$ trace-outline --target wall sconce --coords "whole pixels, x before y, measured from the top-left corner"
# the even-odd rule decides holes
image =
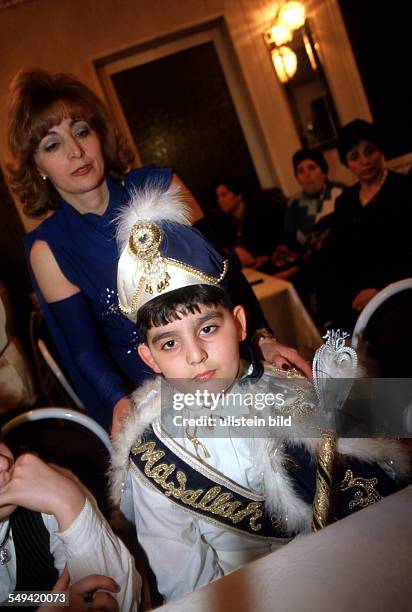
[[[295,52],[288,46],[282,46],[278,47],[275,47],[271,52],[272,61],[279,79],[282,83],[286,83],[295,75],[297,68],[297,57]]]
[[[339,122],[332,97],[320,59],[318,46],[306,15],[304,3],[293,0],[286,0],[281,5],[276,14],[275,20],[264,33],[264,38],[270,52],[271,58],[277,77],[282,85],[303,146],[327,148],[335,145],[339,126]]]
[[[281,6],[278,12],[274,23],[265,34],[266,41],[271,49],[271,56],[274,67],[281,83],[285,83],[295,75],[297,68],[297,58],[296,53],[285,43],[292,42],[294,31],[302,27],[306,20],[306,13],[305,8],[301,2],[290,0]]]

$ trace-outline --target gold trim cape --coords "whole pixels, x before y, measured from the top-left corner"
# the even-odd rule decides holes
[[[277,444],[274,439],[256,439],[254,455],[259,458],[259,468],[263,476],[265,491],[265,509],[267,515],[281,521],[287,517],[282,526],[289,538],[298,533],[310,531],[312,518],[311,495],[306,499],[297,493],[295,481],[303,479],[303,485],[308,482],[303,465],[310,469],[311,476],[309,480],[314,483],[316,456],[319,440],[305,437],[297,424],[294,438],[283,440],[283,444]],[[148,487],[158,490],[142,470],[138,470],[131,459],[130,450],[136,446],[151,426],[156,429],[157,422],[161,421],[161,377],[142,383],[131,398],[136,408],[130,412],[120,432],[113,436],[113,450],[110,474],[112,501],[118,505],[127,484],[127,474],[129,470]],[[344,508],[354,510],[365,505],[358,497],[367,486],[369,493],[372,483],[368,480],[378,475],[371,473],[371,463],[389,466],[398,478],[408,481],[410,474],[410,456],[396,440],[375,439],[337,438],[337,452],[349,472],[340,472],[342,491],[346,489],[347,498]],[[242,391],[267,392],[268,388],[274,393],[287,387],[294,391],[297,402],[292,402],[290,409],[291,413],[301,412],[300,391],[307,403],[312,383],[303,378],[290,377],[284,372],[265,367],[265,372],[258,382],[253,383],[246,381]],[[161,439],[184,461],[183,473],[187,471],[186,463],[193,467],[194,456],[169,437]],[[198,467],[206,474],[211,474],[217,486],[221,485],[220,477],[226,478],[211,465],[197,463]],[[361,462],[366,469],[362,474],[350,464],[350,458],[354,458]],[[238,486],[227,478],[222,481],[231,489]],[[179,504],[182,509],[193,512],[189,505]],[[380,476],[386,476],[385,480],[394,481],[381,471]],[[249,491],[250,500],[257,501],[253,494]],[[374,496],[367,494],[368,504]],[[215,522],[215,515],[211,515],[209,521]],[[166,482],[173,481],[173,473]],[[384,496],[387,492],[380,490],[380,495]],[[174,458],[169,462],[177,465]],[[299,458],[299,449],[304,456]],[[191,482],[189,488],[196,489]],[[253,537],[259,538],[257,531]],[[298,469],[293,471],[294,463]],[[159,464],[164,463],[159,457]]]

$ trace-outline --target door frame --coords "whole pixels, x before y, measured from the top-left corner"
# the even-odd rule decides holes
[[[134,141],[111,78],[114,74],[208,42],[212,42],[222,69],[257,176],[262,187],[274,186],[279,183],[277,175],[270,158],[260,125],[233,45],[225,19],[221,16],[163,36],[149,39],[138,44],[94,60],[93,64],[106,99],[119,129],[128,139],[133,148],[140,163],[138,144]]]

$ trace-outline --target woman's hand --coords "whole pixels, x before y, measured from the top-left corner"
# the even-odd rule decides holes
[[[256,261],[255,257],[247,250],[243,247],[237,246],[234,249],[242,265],[242,267],[247,267],[254,268]]]
[[[287,281],[292,278],[299,272],[300,268],[297,266],[292,266],[292,267],[277,273],[273,275],[274,277]]]
[[[267,337],[269,338],[264,338],[259,341],[259,347],[265,362],[272,364],[277,368],[287,370],[294,367],[302,371],[306,377],[310,379],[312,378],[312,374],[310,366],[299,354],[295,349],[285,346],[273,338]]]
[[[68,528],[81,512],[85,502],[85,496],[73,481],[60,473],[33,454],[27,453],[20,456],[15,462],[10,480],[0,490],[0,506],[11,504],[24,507],[31,510],[48,514],[54,515],[62,532]]]
[[[122,424],[132,410],[134,406],[128,397],[124,397],[118,401],[115,405],[113,409],[113,413],[111,429],[111,434],[115,434],[119,432],[122,427]]]
[[[352,308],[357,311],[360,312],[367,304],[378,292],[377,288],[368,288],[360,291],[355,298],[352,303]]]
[[[255,263],[253,267],[258,270],[262,268],[265,264],[267,264],[270,258],[266,255],[260,255],[255,258]]]
[[[112,593],[117,593],[120,589],[116,582],[111,578],[99,575],[89,575],[79,580],[70,587],[70,576],[66,567],[53,588],[53,592],[68,591],[69,595],[69,606],[64,608],[68,612],[84,612],[87,610],[92,610],[102,612],[119,612],[119,607],[113,596],[106,592],[98,590],[103,589]],[[37,608],[38,612],[61,612],[62,608],[47,605]]]

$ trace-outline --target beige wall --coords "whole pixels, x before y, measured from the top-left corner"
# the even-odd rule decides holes
[[[271,177],[266,173],[263,186],[278,183],[288,196],[297,189],[290,162],[291,156],[300,144],[283,91],[276,78],[261,34],[276,11],[276,2],[265,0],[32,0],[0,12],[0,164],[4,164],[8,156],[6,143],[7,89],[12,76],[22,67],[38,67],[53,71],[70,71],[103,95],[92,61],[114,52],[221,16],[225,18],[259,130],[259,136],[268,164],[273,170]],[[369,112],[354,61],[337,10],[336,0],[319,0],[309,3],[314,25],[319,31],[318,39],[321,47],[323,42],[329,54],[326,68],[341,119],[346,121],[358,116],[369,117]],[[331,176],[344,180],[350,178],[338,162],[335,153],[331,151],[328,155],[331,166]],[[334,24],[334,36],[340,36],[339,45],[334,50],[330,23]],[[352,95],[348,95],[347,81],[351,83]],[[33,223],[25,220],[28,229]]]

